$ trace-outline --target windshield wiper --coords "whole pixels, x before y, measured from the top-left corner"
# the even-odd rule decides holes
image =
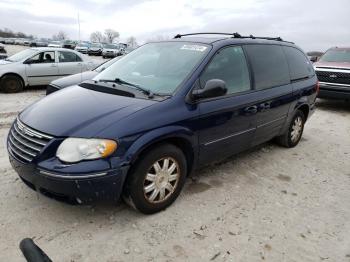
[[[110,79],[101,79],[98,81],[103,82],[110,82],[119,84],[124,85],[126,85],[134,87],[148,96],[148,98],[153,98],[154,95],[152,91],[148,89],[144,88],[140,86],[126,81],[119,78],[115,78],[114,80]]]

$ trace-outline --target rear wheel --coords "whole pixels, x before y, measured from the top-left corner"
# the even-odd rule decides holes
[[[180,149],[175,146],[168,144],[163,144],[142,155],[129,175],[127,180],[124,194],[124,198],[129,205],[143,213],[148,214],[159,212],[172,204],[176,199],[180,193],[186,179],[187,165],[185,156]]]
[[[23,90],[24,85],[20,77],[19,77],[15,75],[6,75],[0,79],[0,90],[6,93],[14,93],[19,92]]]
[[[281,145],[285,147],[290,148],[295,147],[299,142],[302,136],[305,122],[305,117],[302,111],[298,110],[295,114],[290,123],[288,130],[282,135],[278,137],[277,138],[277,142]]]

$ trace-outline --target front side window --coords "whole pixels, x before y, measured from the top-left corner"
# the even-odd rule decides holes
[[[55,52],[53,51],[46,51],[48,52],[43,52],[39,53],[31,58],[30,60],[32,64],[43,63],[54,63],[55,61]]]
[[[73,52],[65,51],[59,51],[59,52],[58,56],[59,60],[60,63],[67,62],[78,62],[82,61],[80,57],[74,53]]]
[[[221,50],[216,54],[207,67],[200,78],[201,87],[203,88],[208,80],[215,79],[219,79],[224,81],[228,90],[226,94],[230,94],[242,92],[250,90],[250,81],[249,72],[247,64],[244,53],[241,47],[237,46],[233,47],[228,47]]]
[[[253,70],[255,84],[255,88],[259,90],[285,85],[290,83],[290,78],[288,65],[284,54],[281,46],[277,45],[265,45],[246,45],[245,48],[248,54]]]
[[[94,78],[94,80],[112,80],[119,79],[147,89],[154,93],[168,95],[174,93],[177,88],[206,55],[210,49],[208,45],[196,43],[182,42],[162,42],[158,43],[149,43],[135,50],[117,61]]]

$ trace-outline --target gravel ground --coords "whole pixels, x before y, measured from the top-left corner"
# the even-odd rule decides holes
[[[188,180],[182,193],[172,207],[155,215],[146,216],[132,210],[125,205],[100,204],[96,206],[73,206],[58,202],[37,194],[22,183],[10,166],[5,147],[5,138],[11,123],[19,111],[44,96],[44,89],[31,89],[19,94],[0,94],[0,233],[0,261],[24,261],[17,245],[22,238],[31,237],[56,261],[240,261],[319,261],[350,262],[350,103],[318,100],[318,109],[306,126],[303,138],[296,148],[286,150],[270,142],[220,163],[195,172]]]

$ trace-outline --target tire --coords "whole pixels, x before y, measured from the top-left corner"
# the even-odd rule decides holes
[[[163,210],[172,204],[177,198],[181,191],[186,179],[187,169],[187,164],[186,159],[182,151],[174,145],[168,144],[162,144],[141,155],[139,160],[132,169],[127,179],[123,196],[125,202],[135,209],[145,214],[152,214]],[[169,172],[164,171],[166,166],[168,166],[167,171]]]
[[[291,148],[296,146],[299,142],[302,136],[306,119],[305,120],[305,116],[303,112],[299,110],[297,110],[290,123],[287,131],[282,135],[276,138],[277,143],[287,148]]]
[[[0,79],[0,90],[6,93],[14,93],[19,92],[23,90],[24,86],[23,82],[21,78],[15,75],[6,75]]]

